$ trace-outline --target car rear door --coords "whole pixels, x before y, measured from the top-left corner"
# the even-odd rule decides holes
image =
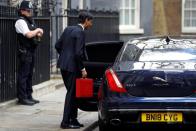
[[[112,65],[119,51],[123,45],[124,42],[122,41],[106,41],[102,42],[97,42],[89,43],[86,45],[86,49],[88,57],[88,61],[85,61],[85,67],[87,71],[88,75],[88,78],[93,78],[94,82],[93,97],[91,98],[80,98],[79,101],[79,107],[81,110],[88,111],[97,111],[97,97],[98,91],[100,86],[104,71],[110,66]]]

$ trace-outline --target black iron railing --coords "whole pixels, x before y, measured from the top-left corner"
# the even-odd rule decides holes
[[[0,38],[0,56],[1,69],[0,76],[1,80],[0,85],[1,85],[0,90],[0,101],[4,101],[8,99],[13,99],[11,98],[15,97],[16,87],[16,78],[17,62],[16,55],[17,41],[14,28],[14,23],[15,19],[13,18],[1,18],[0,16],[0,31],[1,29]]]
[[[44,31],[44,36],[42,38],[41,42],[36,51],[35,66],[35,70],[33,80],[33,85],[38,84],[44,81],[46,81],[50,79],[50,19],[48,18],[36,18],[35,21],[38,27],[42,28]]]

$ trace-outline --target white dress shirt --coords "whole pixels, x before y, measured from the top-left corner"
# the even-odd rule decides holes
[[[77,24],[81,26],[84,31],[84,26],[81,24]],[[85,71],[85,68],[84,68],[80,71]]]
[[[84,26],[81,24],[77,24],[81,26],[83,30],[85,30]]]

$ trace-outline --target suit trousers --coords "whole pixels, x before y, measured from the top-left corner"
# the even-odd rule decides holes
[[[69,123],[71,119],[75,119],[77,118],[78,110],[78,106],[77,102],[78,104],[76,97],[76,78],[79,77],[79,74],[75,72],[70,72],[62,70],[61,69],[61,73],[66,89],[67,89],[67,93],[65,99],[64,109],[63,120],[62,122],[65,123]]]
[[[32,97],[32,91],[33,93],[32,86],[33,69],[34,67],[34,54],[28,53],[23,53],[19,55],[19,62],[17,84],[17,96],[19,100],[22,99],[27,99]]]

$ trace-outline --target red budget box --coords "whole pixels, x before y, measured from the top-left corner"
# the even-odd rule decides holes
[[[84,78],[77,78],[76,81],[76,97],[79,98],[84,98],[93,97],[93,79],[88,78],[82,79]]]

